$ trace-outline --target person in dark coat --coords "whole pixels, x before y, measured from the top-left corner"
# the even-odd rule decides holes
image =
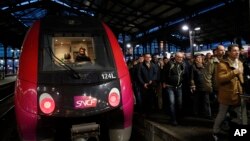
[[[194,62],[191,68],[191,87],[191,91],[193,95],[193,111],[195,116],[200,116],[211,119],[211,114],[210,101],[209,96],[212,91],[212,87],[206,83],[206,81],[207,75],[205,66],[201,54],[196,54],[194,57]]]
[[[142,105],[142,92],[139,80],[138,79],[138,71],[141,65],[143,64],[144,60],[144,56],[143,55],[139,56],[139,57],[137,61],[137,63],[134,67],[134,78],[133,82],[134,88],[134,93],[136,98],[136,102],[135,111],[136,111],[141,113],[143,108]]]
[[[142,93],[142,103],[143,109],[144,114],[148,114],[152,112],[153,108],[155,108],[154,105],[154,99],[156,92],[156,87],[157,73],[157,69],[155,65],[151,61],[151,55],[147,53],[144,56],[144,62],[139,66],[138,71],[138,80],[141,87]]]
[[[181,113],[182,105],[182,83],[184,71],[184,67],[183,60],[184,54],[180,52],[177,52],[175,55],[174,60],[169,61],[164,67],[163,74],[163,88],[166,88],[166,95],[168,95],[170,110],[171,123],[174,125],[177,125],[177,115]]]
[[[80,49],[79,47],[79,53],[76,57],[75,62],[89,61],[91,61],[91,60],[86,54],[86,49],[81,47]]]

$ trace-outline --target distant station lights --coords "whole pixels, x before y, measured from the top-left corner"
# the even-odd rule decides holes
[[[188,31],[189,33],[190,46],[192,55],[194,55],[194,47],[198,46],[195,44],[194,45],[194,40],[193,33],[194,35],[195,31],[199,31],[202,29],[200,27],[196,27],[192,29],[187,25],[186,24],[182,26],[182,30],[184,31]]]
[[[191,30],[188,25],[187,26],[186,24],[182,26],[182,30],[185,31],[189,31],[187,30],[192,31],[192,28]],[[202,29],[199,27],[195,27],[193,30],[196,31],[200,31]]]
[[[129,43],[125,45],[127,46],[125,47],[130,48],[131,46],[131,44]]]

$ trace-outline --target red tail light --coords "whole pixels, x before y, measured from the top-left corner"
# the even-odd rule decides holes
[[[55,102],[51,95],[47,93],[44,93],[40,96],[39,101],[39,105],[42,112],[46,114],[50,114],[54,111],[55,107]]]
[[[120,101],[120,93],[118,89],[116,88],[112,88],[109,94],[108,100],[110,105],[113,107],[115,107],[119,105]]]

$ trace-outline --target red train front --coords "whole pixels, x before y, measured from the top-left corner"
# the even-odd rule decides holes
[[[31,141],[49,139],[56,140],[75,140],[84,139],[86,140],[96,138],[106,139],[106,137],[99,132],[109,133],[108,139],[112,141],[128,141],[131,133],[133,108],[133,94],[128,70],[118,43],[110,29],[103,23],[92,18],[66,17],[47,17],[34,23],[34,24],[27,33],[23,44],[20,59],[20,64],[17,79],[15,93],[15,107],[20,136],[22,140],[29,140]],[[84,51],[88,59],[80,61],[76,59],[80,51]]]

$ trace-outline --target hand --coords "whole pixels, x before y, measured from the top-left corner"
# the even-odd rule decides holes
[[[149,84],[147,83],[145,83],[144,85],[144,89],[145,87],[147,89]]]
[[[164,82],[162,85],[163,88],[166,88],[167,86],[166,82],[165,84]]]
[[[239,69],[235,69],[234,72],[236,75],[244,74],[243,73],[243,68],[237,68]]]
[[[191,93],[194,93],[196,89],[195,87],[191,87],[190,89]]]
[[[243,74],[243,68],[239,67],[241,68],[238,68],[239,72],[239,74]]]

